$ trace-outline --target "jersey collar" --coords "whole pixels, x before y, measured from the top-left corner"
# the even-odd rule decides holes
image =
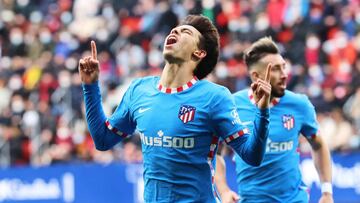
[[[275,97],[271,100],[270,104],[269,108],[270,106],[270,108],[275,106],[276,105],[280,102],[280,98],[279,97]],[[249,89],[248,94],[249,100],[250,98],[251,103],[255,105],[255,100],[254,98],[252,89]]]
[[[188,82],[182,86],[175,88],[169,88],[162,86],[159,82],[158,86],[158,90],[164,93],[170,94],[182,92],[183,91],[190,88],[191,87],[199,80],[195,75],[193,78],[193,79]]]

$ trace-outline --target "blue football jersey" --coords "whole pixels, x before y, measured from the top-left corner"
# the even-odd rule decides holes
[[[199,81],[195,79],[181,87],[172,89],[159,86],[159,77],[147,77],[134,81],[126,92],[120,104],[112,116],[107,119],[107,126],[114,131],[130,134],[136,130],[140,133],[144,163],[144,182],[145,186],[144,197],[145,202],[215,202],[215,196],[213,186],[213,159],[219,137],[223,139],[233,139],[237,132],[247,132],[238,121],[235,104],[230,93],[226,88],[204,80]]]
[[[269,132],[264,160],[260,166],[256,167],[248,166],[239,156],[235,155],[238,188],[242,203],[243,202],[308,202],[308,194],[306,186],[302,181],[299,165],[300,159],[298,147],[299,143],[298,139],[300,134],[312,138],[316,135],[318,128],[315,111],[313,106],[305,95],[296,94],[290,91],[286,91],[284,96],[273,100],[270,110],[270,117]],[[251,90],[244,90],[234,94],[236,106],[243,124],[251,130],[253,125],[254,117],[253,111],[256,108],[253,101]]]

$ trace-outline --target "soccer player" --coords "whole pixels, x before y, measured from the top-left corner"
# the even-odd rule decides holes
[[[226,141],[248,164],[257,165],[261,163],[265,149],[268,130],[268,121],[271,86],[269,82],[271,69],[267,70],[267,76],[264,80],[260,79],[254,83],[253,90],[260,98],[258,107],[254,108],[255,120],[255,126],[251,137],[248,129],[243,127],[240,123],[233,99],[229,91],[223,87],[202,79],[212,71],[217,62],[219,51],[219,36],[216,29],[209,19],[203,16],[190,15],[178,26],[174,28],[166,38],[163,51],[165,66],[160,77],[147,77],[134,80],[126,92],[114,113],[108,118],[104,115],[98,81],[99,67],[95,42],[91,42],[91,56],[81,59],[79,63],[79,70],[83,85],[87,121],[90,132],[98,150],[107,150],[127,136],[131,134],[136,130],[140,133],[144,163],[144,202],[216,202],[213,185],[213,160],[219,137]]]
[[[241,202],[262,202],[266,203],[285,202],[308,202],[309,200],[307,189],[302,179],[299,167],[299,153],[298,149],[299,141],[299,135],[302,134],[308,141],[311,145],[314,162],[322,183],[322,196],[320,202],[333,202],[331,180],[331,163],[329,150],[322,137],[318,135],[318,125],[316,119],[316,114],[313,106],[305,95],[297,94],[286,89],[287,74],[285,68],[286,62],[280,54],[278,48],[271,38],[265,37],[255,42],[244,55],[245,62],[248,67],[250,76],[252,81],[256,81],[260,78],[264,78],[266,69],[271,67],[271,72],[270,83],[272,87],[271,92],[269,135],[264,159],[260,166],[254,167],[249,165],[235,155],[238,190]],[[255,118],[253,112],[256,108],[256,100],[257,95],[250,89],[240,91],[234,94],[235,101],[238,112],[242,119],[242,123],[252,129],[251,127]],[[224,172],[224,161],[217,155],[218,161],[215,182],[223,202],[236,202],[238,198],[237,194],[230,190],[226,183]]]

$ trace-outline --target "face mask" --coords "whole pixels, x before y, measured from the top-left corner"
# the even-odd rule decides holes
[[[23,87],[22,81],[20,77],[21,76],[16,75],[12,77],[11,77],[9,81],[8,86],[11,90],[18,90]]]
[[[59,127],[57,131],[57,136],[61,139],[65,139],[69,138],[70,134],[70,132],[68,128],[64,127]]]
[[[30,15],[30,20],[31,22],[36,24],[41,22],[43,17],[41,12],[37,11],[33,11]]]
[[[212,9],[215,5],[215,1],[213,0],[202,0],[202,4],[203,8],[210,9]]]
[[[63,12],[60,17],[61,21],[65,24],[68,24],[72,22],[73,18],[72,14],[69,12]]]
[[[66,59],[65,63],[65,67],[69,70],[73,70],[77,68],[78,62],[74,57],[70,57]]]
[[[19,99],[16,99],[12,101],[11,106],[12,111],[16,113],[21,113],[24,109],[24,105],[23,101]]]
[[[21,45],[19,44],[23,43],[23,35],[20,29],[14,29],[10,34],[10,42],[14,45]]]
[[[45,30],[47,31],[41,31],[39,38],[42,43],[47,44],[51,42],[51,33],[50,35],[49,31]]]
[[[6,56],[3,56],[0,60],[1,68],[5,69],[9,69],[11,66],[11,61],[10,57]],[[0,57],[2,56],[1,53],[1,49],[0,51]],[[0,47],[1,48],[1,45]]]
[[[13,21],[15,16],[13,11],[9,10],[2,10],[1,13],[1,17],[3,22],[9,22]]]
[[[263,16],[259,17],[257,21],[255,23],[255,28],[257,31],[261,31],[266,30],[269,26],[269,21],[267,17],[266,16]]]
[[[314,36],[312,36],[308,38],[306,42],[306,46],[311,49],[316,49],[320,46],[320,42],[318,38]]]
[[[250,24],[248,19],[244,17],[243,17],[239,19],[239,29],[240,31],[245,33],[250,31]]]
[[[225,65],[224,64],[220,64],[216,69],[216,73],[215,71],[217,77],[223,79],[227,77],[228,75],[228,71]]]
[[[155,49],[152,49],[149,53],[149,64],[156,67],[161,65],[162,62],[163,64],[163,59],[162,54],[159,50]]]
[[[108,40],[110,34],[105,28],[101,28],[97,31],[96,36],[96,38],[100,41],[104,41]]]
[[[114,11],[112,7],[108,6],[104,7],[102,12],[104,17],[107,19],[110,19],[114,17]]]
[[[340,48],[345,48],[347,46],[348,42],[346,36],[343,34],[339,35],[341,36],[336,37],[335,42],[337,47]]]
[[[29,4],[29,0],[17,0],[17,4],[22,7],[24,7],[28,5]]]
[[[59,84],[61,87],[66,88],[70,86],[71,84],[71,79],[70,74],[69,74],[66,72],[61,72],[59,76]]]
[[[356,24],[360,24],[360,15],[359,11],[356,15],[355,13],[355,21],[358,23]]]

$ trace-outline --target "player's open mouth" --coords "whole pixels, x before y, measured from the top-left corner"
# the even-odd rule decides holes
[[[166,41],[166,45],[171,45],[176,43],[177,42],[177,38],[174,36],[169,36]]]

